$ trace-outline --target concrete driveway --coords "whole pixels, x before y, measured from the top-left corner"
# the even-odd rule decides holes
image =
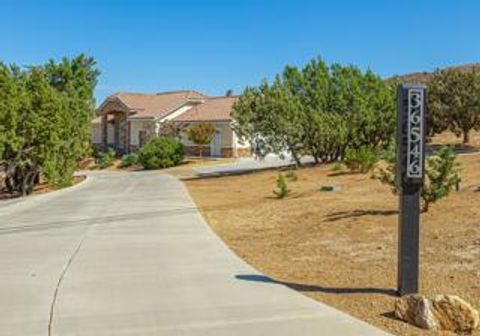
[[[229,175],[233,175],[275,168],[294,166],[295,162],[288,154],[283,157],[274,154],[270,154],[262,159],[257,159],[253,157],[246,157],[240,158],[235,162],[226,163],[201,167],[194,169],[194,173],[198,176],[203,177]],[[313,157],[302,157],[301,162],[305,164],[314,162]]]
[[[103,173],[94,175],[76,187],[0,207],[0,335],[93,335],[316,335],[387,335],[377,329],[326,306],[315,302],[261,275],[227,249],[202,220],[182,183],[171,176],[154,173]]]

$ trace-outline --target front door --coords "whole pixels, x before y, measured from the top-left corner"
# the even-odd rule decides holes
[[[222,146],[221,137],[221,132],[216,130],[214,138],[210,144],[210,148],[211,156],[221,156],[221,150]]]

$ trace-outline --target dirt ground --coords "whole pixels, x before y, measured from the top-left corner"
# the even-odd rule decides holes
[[[331,164],[318,167],[299,169],[297,181],[288,182],[291,193],[284,201],[274,198],[272,192],[276,185],[277,171],[267,171],[247,175],[191,180],[186,181],[189,191],[208,222],[217,234],[241,257],[274,280],[282,282],[312,298],[326,303],[396,335],[445,335],[449,333],[430,333],[397,320],[392,315],[395,300],[397,237],[397,199],[386,186],[371,178],[371,174],[350,174],[346,172],[333,172]],[[480,309],[480,190],[480,154],[466,154],[458,156],[462,166],[462,181],[461,190],[432,205],[429,212],[421,216],[421,293],[429,295],[440,294],[455,294],[470,302],[475,308]],[[322,185],[340,186],[341,191],[329,192],[319,191]],[[437,142],[448,141],[441,137]],[[474,335],[480,335],[478,328]]]

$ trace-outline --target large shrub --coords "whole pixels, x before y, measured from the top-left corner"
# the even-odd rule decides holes
[[[170,137],[159,137],[153,139],[138,151],[138,160],[144,169],[154,169],[171,167],[179,164],[183,159],[185,155],[185,149],[182,143],[175,139]]]
[[[71,183],[73,174],[82,158],[88,155],[90,151],[91,120],[94,115],[95,107],[94,90],[99,72],[96,68],[95,59],[81,55],[72,59],[64,58],[59,62],[49,61],[46,65],[22,68],[15,66],[8,66],[0,62],[0,168],[6,172],[6,186],[10,192],[25,195],[32,191],[40,173],[44,176],[48,183],[55,186],[64,186]]]
[[[473,70],[446,69],[436,71],[431,82],[428,87],[428,101],[429,105],[428,122],[429,136],[449,130],[458,136],[462,135],[464,145],[470,142],[469,134],[471,130],[480,130],[480,72]]]
[[[234,118],[236,122],[233,127],[241,140],[255,144],[261,143],[263,146],[253,146],[259,156],[263,156],[269,153],[281,154],[287,150],[299,166],[301,155],[310,155],[318,162],[334,161],[345,157],[345,153],[348,148],[359,148],[363,146],[374,149],[381,149],[387,146],[393,137],[395,130],[395,89],[370,70],[362,71],[355,66],[328,65],[320,59],[313,60],[301,69],[289,66],[270,83],[264,80],[258,87],[247,88],[234,105]]]

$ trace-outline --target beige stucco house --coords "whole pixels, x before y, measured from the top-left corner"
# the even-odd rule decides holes
[[[231,114],[236,97],[227,96],[217,97],[209,97],[195,91],[176,91],[154,94],[129,93],[121,92],[110,96],[101,104],[97,110],[98,117],[92,122],[92,144],[99,149],[110,147],[116,150],[118,154],[128,153],[136,150],[145,144],[146,140],[159,133],[162,121],[170,121],[181,124],[186,127],[199,122],[207,122],[213,124],[216,129],[215,137],[208,147],[202,150],[202,155],[229,157],[246,156],[251,154],[250,145],[241,143],[232,129],[233,120]],[[189,141],[187,135],[183,133],[181,140],[187,148],[187,152],[192,155],[198,154],[199,148],[193,143]]]

